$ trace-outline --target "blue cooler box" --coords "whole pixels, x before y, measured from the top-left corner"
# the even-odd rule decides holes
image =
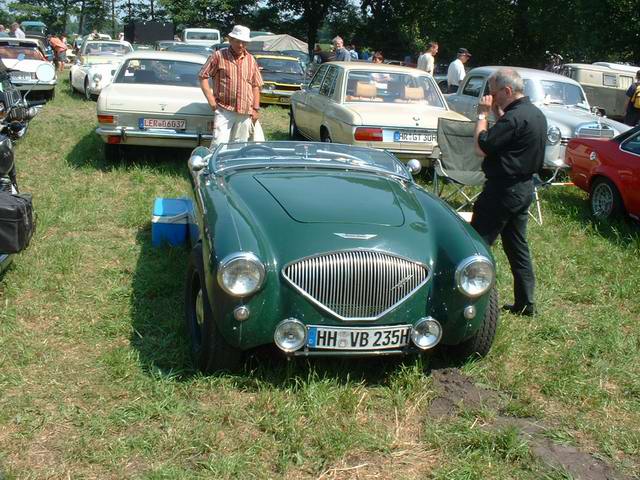
[[[193,207],[191,199],[178,199],[156,198],[154,202],[152,217],[152,246],[158,247],[167,242],[170,246],[179,246],[185,244],[188,236],[189,220],[190,213]]]

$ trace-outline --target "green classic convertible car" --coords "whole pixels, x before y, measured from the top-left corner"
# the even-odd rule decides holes
[[[491,347],[499,318],[495,285],[495,265],[490,250],[475,232],[451,208],[416,184],[411,176],[421,170],[418,160],[405,165],[387,152],[361,147],[301,141],[223,144],[213,152],[204,147],[195,148],[189,161],[193,190],[195,223],[186,286],[186,320],[196,365],[206,372],[234,369],[241,361],[243,351],[271,343],[290,356],[349,355],[382,355],[420,353],[444,344],[456,355],[485,355]]]

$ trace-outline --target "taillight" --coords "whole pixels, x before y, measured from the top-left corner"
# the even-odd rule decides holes
[[[105,124],[116,124],[117,122],[117,116],[113,115],[98,115],[98,123]]]
[[[360,141],[383,141],[383,132],[381,128],[357,127],[354,136],[355,140]]]
[[[110,144],[120,144],[121,142],[121,137],[116,135],[111,135],[107,137],[107,143]]]

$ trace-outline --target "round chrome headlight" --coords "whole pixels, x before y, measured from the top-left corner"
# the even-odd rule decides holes
[[[265,267],[255,254],[248,252],[239,252],[226,256],[220,263],[218,270],[217,278],[219,284],[225,292],[232,296],[241,297],[253,294],[260,289],[265,279]]]
[[[99,73],[94,73],[92,78],[94,82],[98,82],[102,79],[102,75]]]
[[[560,142],[561,138],[561,132],[559,128],[555,126],[550,126],[547,131],[547,143],[551,145],[556,145]]]
[[[274,334],[274,341],[278,347],[285,352],[293,352],[301,348],[305,345],[307,338],[307,330],[305,324],[294,318],[289,318],[279,323],[276,327]]]
[[[488,258],[481,256],[472,256],[462,261],[457,268],[455,275],[458,290],[467,296],[474,298],[482,295],[488,291],[493,285],[495,278],[495,272],[493,264]]]
[[[422,350],[426,350],[432,348],[438,344],[442,337],[442,328],[438,321],[430,317],[426,317],[419,320],[413,327],[411,331],[411,337],[415,346]]]

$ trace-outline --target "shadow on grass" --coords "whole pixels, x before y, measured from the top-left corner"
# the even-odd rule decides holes
[[[640,250],[640,224],[636,221],[627,216],[615,219],[599,221],[593,218],[590,211],[589,203],[582,191],[574,187],[551,187],[541,192],[541,197],[544,201],[543,210],[543,216],[546,211],[574,222],[584,224],[592,228],[593,232],[617,246]]]
[[[132,314],[133,330],[131,345],[138,351],[143,370],[150,373],[159,372],[179,378],[187,378],[193,374],[187,341],[183,326],[183,295],[188,253],[185,248],[153,247],[151,243],[151,232],[148,226],[139,232],[136,239],[141,248],[132,282]]]
[[[188,174],[187,169],[187,161],[192,149],[176,148],[128,146],[124,147],[123,154],[117,161],[109,161],[104,158],[104,143],[95,132],[90,132],[78,141],[66,157],[67,163],[75,168],[91,168],[105,172],[117,170],[126,170],[134,168],[150,168],[160,173],[165,173],[173,175],[180,174],[186,178]]]

